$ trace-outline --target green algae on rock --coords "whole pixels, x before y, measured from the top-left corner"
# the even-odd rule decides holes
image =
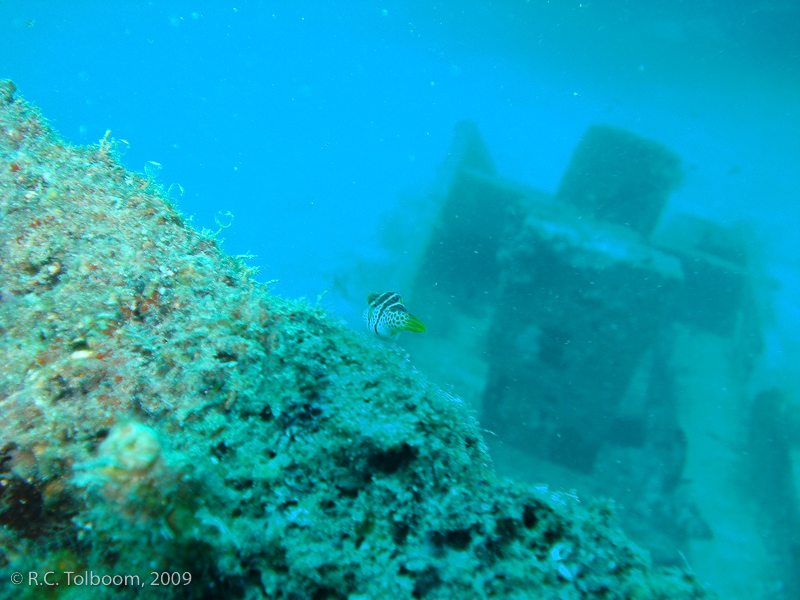
[[[10,81],[0,83],[0,337],[0,576],[8,583],[19,572],[24,583],[2,587],[1,597],[31,597],[40,591],[29,579],[31,572],[63,585],[46,589],[50,597],[136,597],[140,586],[163,598],[604,598],[699,598],[711,596],[687,571],[657,568],[614,527],[613,511],[603,503],[582,508],[570,495],[496,480],[476,422],[460,402],[429,383],[395,349],[374,343],[306,304],[281,300],[251,279],[244,265],[220,251],[215,241],[194,231],[150,180],[121,168],[107,140],[95,147],[76,148],[57,138],[36,110],[17,97]],[[109,586],[74,585],[82,575],[107,578]]]

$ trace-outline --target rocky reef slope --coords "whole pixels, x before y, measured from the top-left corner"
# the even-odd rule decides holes
[[[568,494],[499,481],[494,478],[477,424],[460,402],[429,383],[398,351],[346,329],[314,306],[278,299],[252,280],[244,263],[221,252],[213,236],[193,230],[153,182],[120,166],[110,138],[89,149],[70,146],[51,131],[39,113],[17,97],[12,83],[0,82],[0,529],[0,597],[134,597],[146,586],[148,597],[183,598],[367,599],[509,598],[701,598],[709,595],[690,573],[658,569],[616,529],[612,510],[603,504],[584,507]]]

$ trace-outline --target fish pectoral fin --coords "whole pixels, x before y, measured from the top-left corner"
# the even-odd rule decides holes
[[[416,317],[408,313],[408,317],[407,321],[400,331],[419,332],[417,333],[425,332],[426,328],[422,321]]]

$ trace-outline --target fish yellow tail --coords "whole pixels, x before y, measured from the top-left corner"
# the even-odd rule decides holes
[[[408,313],[407,317],[407,321],[400,331],[421,332],[425,332],[426,328],[422,321],[416,317]]]

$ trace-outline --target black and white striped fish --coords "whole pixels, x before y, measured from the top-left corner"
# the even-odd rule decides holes
[[[380,339],[389,340],[403,331],[420,332],[426,332],[426,327],[419,319],[407,311],[399,294],[395,292],[387,292],[382,294],[372,293],[367,298],[368,306],[364,311],[362,316],[368,329]]]

